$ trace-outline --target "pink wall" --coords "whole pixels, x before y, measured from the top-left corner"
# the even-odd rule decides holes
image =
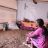
[[[16,21],[16,16],[17,4],[16,0],[0,0],[0,6],[1,4],[0,9],[0,23],[3,22],[11,22]],[[4,6],[4,7],[3,8],[3,6]],[[9,8],[6,8],[7,7]],[[11,8],[13,9],[10,9]],[[16,10],[13,10],[14,9]]]
[[[1,4],[0,9],[0,23],[6,22],[8,22],[9,26],[9,28],[15,28],[16,24],[15,26],[16,18],[16,16],[17,4],[16,0],[0,0],[0,6]],[[4,27],[0,24],[0,28]],[[6,7],[7,7],[7,8],[6,9]],[[11,8],[13,9],[10,9]]]
[[[17,5],[16,7],[17,3],[16,0],[0,0],[0,5],[12,8],[17,9]]]
[[[0,23],[3,22],[11,22],[16,21],[16,11],[9,9],[5,9],[7,8],[0,7]]]

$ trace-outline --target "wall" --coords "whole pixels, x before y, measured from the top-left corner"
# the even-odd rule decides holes
[[[17,4],[16,0],[0,0],[0,5],[7,7],[14,8],[12,9],[17,9]]]
[[[16,23],[16,17],[17,5],[15,4],[16,2],[16,0],[0,0],[0,23],[7,22],[8,22],[10,30],[11,29],[16,29],[17,28]],[[4,25],[0,24],[0,29],[4,27],[2,26]]]
[[[1,7],[0,8],[0,23],[5,22],[9,22],[16,21],[16,11],[14,10]]]
[[[19,20],[23,20],[24,19],[24,17],[30,19],[30,20],[36,20],[37,18],[43,18],[44,20],[47,20],[48,4],[47,3],[38,3],[38,4],[34,4],[32,0],[18,0],[18,14],[17,14],[17,21],[19,19]],[[26,2],[26,5],[25,5]],[[26,7],[25,7],[26,6]]]

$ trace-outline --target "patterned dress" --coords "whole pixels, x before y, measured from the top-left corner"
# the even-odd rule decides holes
[[[44,30],[43,29],[39,27],[36,31],[32,32],[31,32],[28,34],[27,35],[26,41],[31,41],[29,42],[38,48],[44,48],[45,44],[44,45],[45,40],[45,36],[43,34]]]

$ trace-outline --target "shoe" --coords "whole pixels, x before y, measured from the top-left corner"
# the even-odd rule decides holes
[[[23,42],[23,45],[25,45],[29,47],[29,48],[33,48],[32,47],[31,45],[26,43],[27,42]]]

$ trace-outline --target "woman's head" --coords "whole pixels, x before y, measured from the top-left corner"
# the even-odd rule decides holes
[[[39,27],[41,27],[45,24],[44,23],[43,19],[38,19],[36,20]]]

